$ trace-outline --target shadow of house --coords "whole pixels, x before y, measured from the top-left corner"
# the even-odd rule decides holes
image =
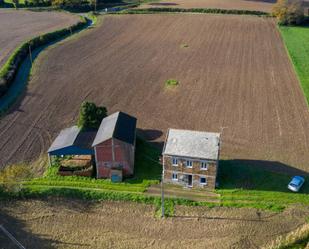
[[[256,190],[270,191],[283,192],[290,192],[287,188],[287,186],[290,181],[292,176],[296,175],[305,176],[307,180],[303,186],[300,192],[301,193],[309,194],[309,177],[308,179],[309,174],[307,172],[297,169],[285,164],[278,162],[270,161],[254,160],[250,160],[236,159],[234,160],[220,160],[219,166],[218,177],[219,189],[233,189]]]
[[[134,174],[134,178],[128,178],[124,181],[127,183],[141,183],[145,180],[160,180],[162,172],[162,167],[160,163],[160,158],[162,151],[155,146],[151,143],[149,143],[142,139],[137,137],[136,142],[135,163]]]

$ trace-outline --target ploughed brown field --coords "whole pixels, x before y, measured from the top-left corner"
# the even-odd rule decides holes
[[[253,10],[267,12],[271,12],[273,6],[276,0],[169,0],[163,0],[159,1],[156,1],[152,3],[143,4],[139,8],[169,7],[170,8],[213,8],[226,9],[249,10]]]
[[[0,9],[0,67],[4,64],[14,49],[30,38],[46,33],[66,27],[70,26],[79,21],[79,17],[65,13],[57,12],[39,12],[19,10],[10,10]]]
[[[272,169],[292,172],[293,167],[309,173],[309,114],[305,99],[275,23],[272,19],[252,16],[170,14],[166,15],[126,15],[105,17],[101,25],[80,35],[79,39],[71,39],[49,49],[42,54],[36,63],[34,74],[24,95],[5,117],[0,120],[0,166],[27,160],[34,160],[42,153],[46,152],[52,141],[62,128],[75,124],[81,102],[85,100],[94,101],[107,107],[110,113],[121,110],[137,117],[139,132],[148,139],[162,144],[167,128],[179,128],[218,132],[224,126],[221,158],[244,159]],[[177,79],[180,85],[166,88],[166,79]]]
[[[280,235],[285,235],[303,224],[305,219],[309,215],[309,210],[304,207],[298,207],[290,208],[281,213],[275,213],[242,208],[224,208],[186,207],[180,206],[175,208],[175,217],[164,219],[155,218],[155,211],[153,206],[124,202],[90,202],[74,200],[53,198],[45,200],[1,201],[0,214],[1,224],[21,243],[27,248],[47,248],[51,249],[58,248],[82,249],[87,248],[111,248],[115,249],[126,248],[181,248],[194,248],[201,249],[207,248],[222,249],[226,248],[243,249],[256,249],[275,239]],[[4,236],[0,229],[0,248],[11,249],[18,248]]]

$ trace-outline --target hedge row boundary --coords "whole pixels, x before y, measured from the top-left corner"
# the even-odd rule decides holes
[[[138,9],[126,10],[119,13],[120,14],[144,14],[165,13],[167,12],[172,13],[201,13],[222,14],[226,14],[245,15],[268,16],[269,16],[269,14],[265,12],[260,11],[248,10],[227,9],[209,8],[191,8],[187,9],[179,8],[146,8],[144,9]]]
[[[69,27],[50,32],[33,38],[25,42],[21,45],[15,49],[11,55],[5,63],[0,69],[0,97],[6,93],[13,82],[17,74],[19,68],[22,63],[27,57],[29,54],[29,50],[33,51],[34,50],[42,46],[46,45],[59,39],[71,33],[79,30],[86,26],[88,22],[86,18],[81,16],[79,22]]]

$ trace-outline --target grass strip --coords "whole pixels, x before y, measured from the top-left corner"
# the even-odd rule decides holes
[[[281,34],[287,49],[290,58],[302,87],[305,96],[308,104],[309,104],[309,26],[295,27],[279,26],[279,30]]]

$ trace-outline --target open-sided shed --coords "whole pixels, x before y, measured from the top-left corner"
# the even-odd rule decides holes
[[[81,131],[77,126],[73,126],[65,129],[64,128],[56,138],[49,149],[48,152],[49,157],[53,156],[76,155],[94,155],[94,150],[92,144],[96,134],[96,131]]]

